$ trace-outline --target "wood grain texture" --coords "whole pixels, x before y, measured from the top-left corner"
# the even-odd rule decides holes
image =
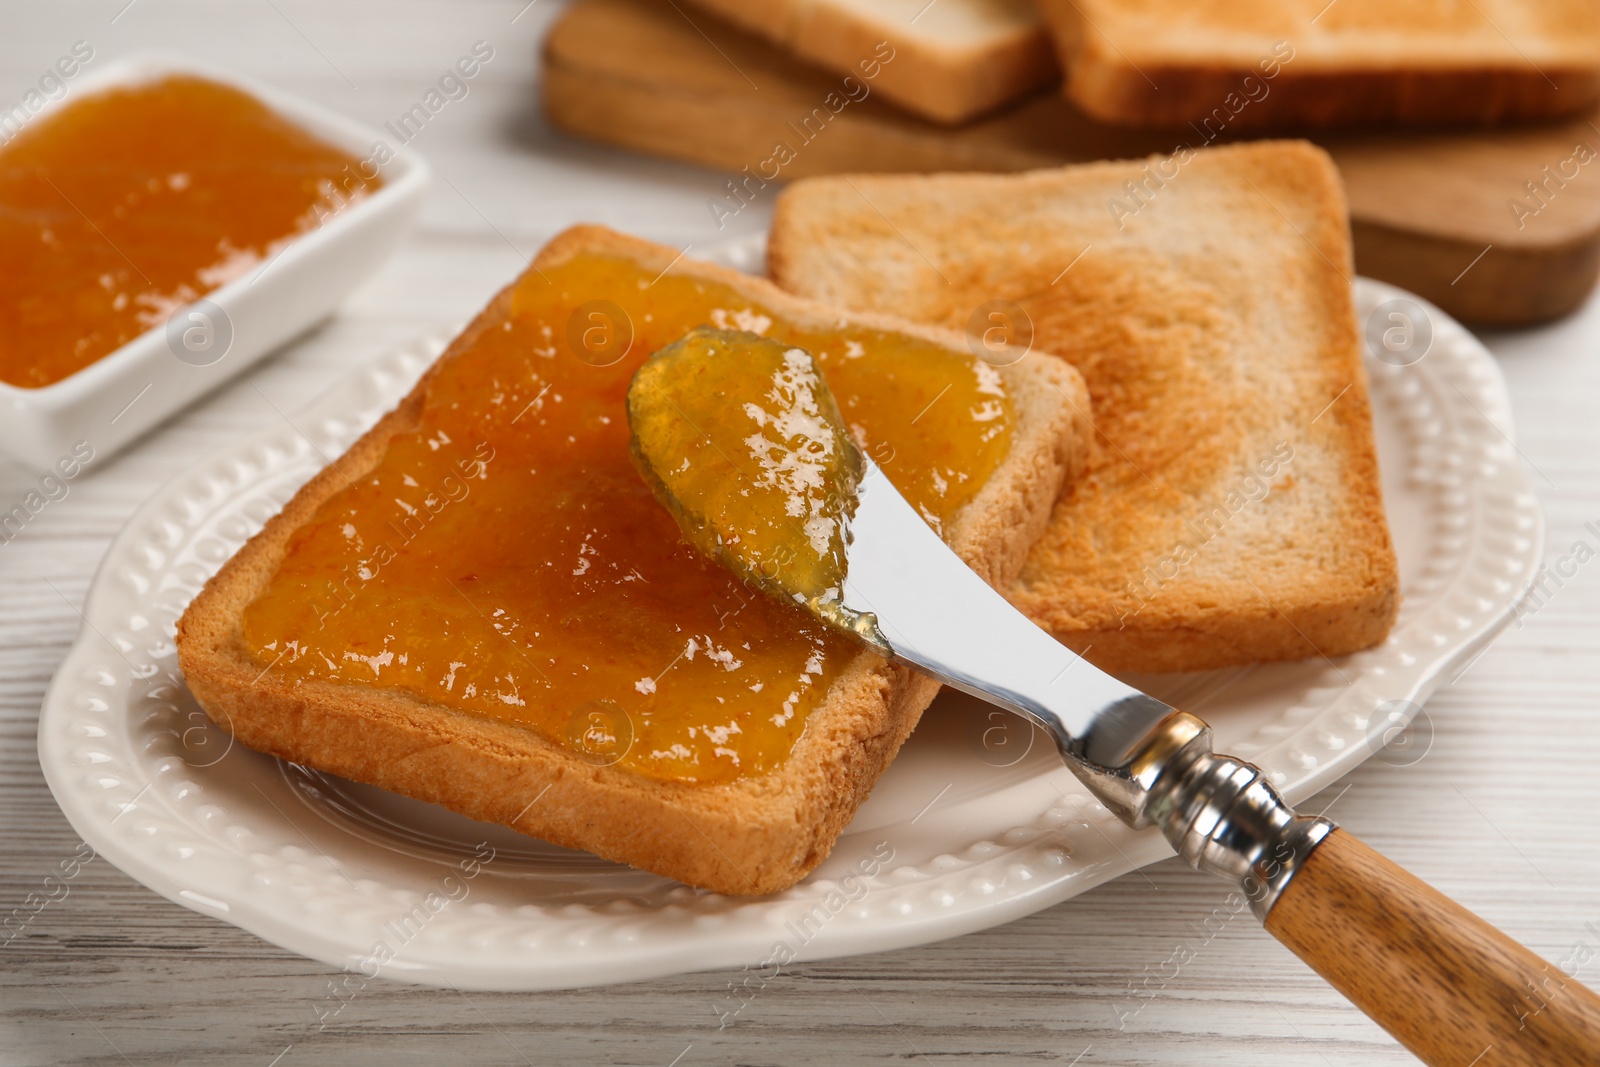
[[[1600,998],[1573,976],[1541,958],[1346,832],[1338,829],[1313,850],[1267,918],[1266,929],[1431,1067],[1473,1064],[1482,1067],[1583,1067],[1600,1059]]]
[[[1208,929],[1227,888],[1170,861],[1003,927],[920,948],[788,968],[723,1030],[712,1006],[742,974],[725,970],[602,989],[518,995],[467,994],[376,981],[320,1028],[315,1007],[339,974],[213,919],[172,905],[97,858],[0,953],[0,1065],[216,1064],[231,1067],[330,1065],[532,1064],[723,1065],[980,1063],[1139,1067],[1403,1067],[1416,1059],[1244,915]],[[182,51],[266,80],[378,125],[407,109],[476,38],[491,41],[497,53],[466,99],[451,103],[415,142],[439,174],[416,233],[328,322],[77,482],[0,552],[0,917],[10,915],[79,844],[44,784],[36,753],[36,718],[49,680],[79,628],[77,609],[107,543],[156,487],[212,451],[279,424],[341,376],[422,333],[464,322],[555,232],[576,220],[598,221],[683,247],[765,228],[772,187],[719,229],[704,205],[724,192],[722,175],[565,137],[542,120],[535,57],[546,25],[563,9],[543,0],[519,16],[527,0],[280,1],[219,7],[204,0],[140,0],[115,21],[126,0],[65,0],[47,5],[0,1],[0,101],[16,101],[77,38],[92,41],[102,59],[145,47]],[[1423,759],[1405,767],[1374,759],[1303,809],[1328,815],[1554,963],[1600,948],[1600,849],[1589,813],[1600,807],[1600,658],[1600,561],[1589,561],[1426,706],[1434,740]],[[1599,302],[1553,327],[1490,337],[1512,389],[1522,452],[1549,513],[1552,565],[1600,518]],[[41,473],[0,461],[0,502],[16,501]],[[1594,983],[1599,955],[1578,976]],[[1195,953],[1173,973],[1180,945]]]
[[[1052,91],[954,131],[914,118],[870,95],[871,82],[858,83],[850,102],[840,77],[807,66],[778,49],[697,12],[692,21],[664,0],[579,0],[556,25],[545,45],[544,106],[555,125],[584,137],[740,174],[747,191],[772,181],[845,171],[1017,170],[1092,159],[1135,157],[1208,143],[1200,131],[1152,132],[1097,125]],[[1359,271],[1416,291],[1459,318],[1485,324],[1514,325],[1545,321],[1578,307],[1600,273],[1600,131],[1589,114],[1574,120],[1479,132],[1399,131],[1318,136],[1340,165],[1350,203]],[[739,207],[730,187],[713,197]]]

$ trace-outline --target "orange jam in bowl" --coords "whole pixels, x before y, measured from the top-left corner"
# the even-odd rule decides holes
[[[39,118],[0,149],[0,382],[33,389],[61,381],[165,321],[171,312],[269,260],[283,245],[382,184],[375,167],[321,141],[241,90],[190,75],[173,75],[145,83],[105,89],[69,103]]]
[[[1015,414],[997,371],[969,356],[908,335],[844,325],[824,330],[804,329],[722,285],[670,272],[656,277],[629,260],[590,254],[527,272],[445,355],[428,383],[416,429],[393,436],[377,464],[328,498],[292,536],[279,569],[244,614],[244,638],[265,672],[400,691],[466,713],[520,725],[579,753],[661,780],[713,783],[764,773],[785,760],[814,708],[859,647],[797,608],[759,593],[688,546],[630,457],[626,398],[631,377],[649,355],[702,325],[755,333],[812,353],[853,436],[936,529],[972,497],[1009,452]]]

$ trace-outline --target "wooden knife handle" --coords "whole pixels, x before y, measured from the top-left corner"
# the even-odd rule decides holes
[[[1427,1064],[1437,1067],[1593,1067],[1600,1062],[1600,996],[1345,832],[1336,829],[1311,851],[1268,913],[1265,928]]]

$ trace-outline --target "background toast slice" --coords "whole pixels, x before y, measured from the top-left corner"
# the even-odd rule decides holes
[[[1204,133],[1116,127],[1093,122],[1057,92],[1042,93],[956,130],[917,119],[875,97],[847,106],[829,120],[823,134],[801,128],[800,119],[839,86],[839,79],[716,19],[696,19],[705,36],[676,10],[656,0],[575,0],[553,23],[544,43],[541,100],[551,124],[577,136],[729,172],[731,177],[705,201],[716,226],[777,194],[776,181],[836,173],[1029,170],[1100,159],[1124,159],[1208,143]],[[1587,122],[1595,113],[1557,123],[1483,130],[1371,132],[1323,141],[1341,169],[1360,272],[1417,293],[1463,321],[1500,326],[1526,325],[1569,313],[1587,298],[1600,271],[1600,168],[1579,165],[1600,150],[1600,135]]]
[[[1089,115],[1110,123],[1186,128],[1191,124],[1259,131],[1382,123],[1425,124],[1487,124],[1575,114],[1600,99],[1600,8],[1588,0],[1477,0],[1468,4],[1434,0],[1399,5],[1378,0],[1253,0],[1245,4],[1204,0],[1039,0],[1058,42],[1067,95]]]
[[[785,48],[801,58],[842,75],[848,75],[914,114],[943,123],[960,123],[1051,84],[1058,76],[1053,45],[1032,0],[803,0],[753,4],[740,0],[692,0],[694,5]]]
[[[1348,228],[1337,174],[1323,151],[1303,142],[1262,142],[1137,161],[1098,163],[1016,175],[809,178],[786,189],[777,204],[767,260],[778,284],[808,297],[950,325],[971,323],[976,308],[999,309],[1031,327],[1033,348],[1058,353],[1079,368],[1089,385],[1099,446],[1087,475],[1067,489],[1008,597],[1061,640],[1106,669],[1132,671],[1203,670],[1241,663],[1349,653],[1382,640],[1399,608],[1398,572],[1384,513],[1355,313]]]
[[[707,786],[647,779],[614,766],[596,766],[525,728],[431,703],[400,691],[266,673],[245,644],[241,614],[271,580],[295,532],[323,502],[378,463],[392,437],[415,428],[433,378],[469,338],[507,321],[514,287],[507,287],[487,306],[398,407],[306,486],[209,581],[178,623],[179,660],[197,700],[218,723],[251,748],[391,790],[730,895],[767,893],[791,886],[822,860],[937,691],[937,683],[863,652],[851,660],[811,715],[791,755],[776,772]],[[947,526],[950,544],[980,573],[997,584],[1015,574],[1045,523],[1063,478],[1083,466],[1088,452],[1087,397],[1080,378],[1066,365],[1053,360],[1003,371],[1018,417],[1011,451],[991,478]],[[576,255],[594,253],[627,258],[651,276],[674,272],[724,284],[791,320],[835,329],[841,313],[783,293],[764,280],[683,258],[680,252],[596,227],[578,227],[561,234],[542,250],[529,271],[547,270]],[[965,340],[957,335],[871,315],[847,317],[863,327],[917,335],[965,353]]]

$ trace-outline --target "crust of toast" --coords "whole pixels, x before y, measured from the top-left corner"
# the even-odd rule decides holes
[[[1017,175],[862,176],[800,180],[777,203],[767,260],[777,283],[802,295],[861,308],[888,308],[921,321],[958,325],[990,300],[1012,301],[1030,316],[1035,348],[1058,353],[1078,367],[1089,384],[1099,445],[1086,476],[1067,490],[1008,597],[1038,623],[1105,669],[1127,671],[1205,670],[1243,663],[1346,654],[1382,641],[1398,610],[1400,579],[1385,517],[1353,298],[1349,231],[1338,174],[1324,152],[1304,142],[1261,142],[1200,151],[1163,182],[1158,159],[1089,164]]]
[[[1051,84],[1060,76],[1051,39],[1029,0],[942,0],[937,7],[907,0],[877,12],[863,11],[863,5],[849,0],[791,0],[755,5],[746,0],[691,0],[696,5],[821,67],[861,79],[863,62],[872,60],[880,43],[889,43],[892,57],[867,84],[909,112],[940,123],[957,125]]]
[[[178,622],[178,655],[190,689],[212,718],[250,748],[400,793],[718,892],[736,895],[768,893],[791,886],[822,860],[937,692],[938,683],[864,652],[850,662],[813,712],[789,759],[773,773],[715,785],[660,782],[614,767],[592,765],[529,730],[426,702],[403,692],[267,674],[243,643],[242,611],[263,591],[285,555],[290,536],[324,501],[379,462],[392,436],[413,429],[438,370],[482,331],[498,326],[510,307],[510,286],[494,298],[397,407],[310,482],[209,581]],[[1083,468],[1090,447],[1085,386],[1069,366],[1006,369],[1018,419],[1012,453],[948,526],[952,548],[996,585],[1014,576],[1044,526],[1063,480]],[[722,283],[797,322],[833,326],[840,312],[781,292],[765,280],[681,257],[678,251],[590,225],[559,234],[540,252],[531,269],[548,268],[582,253],[626,256],[651,274],[672,271]],[[961,336],[874,315],[851,315],[851,322],[925,337],[947,347],[964,348]]]
[[[1178,5],[1165,0],[1129,4],[1107,0],[1039,0],[1066,71],[1065,94],[1094,119],[1115,124],[1172,128],[1208,123],[1208,138],[1222,131],[1259,131],[1383,124],[1487,125],[1577,114],[1600,100],[1600,11],[1584,0],[1483,0],[1475,5],[1418,5],[1406,12],[1378,0],[1340,0],[1315,21],[1287,0],[1255,0],[1242,6],[1213,0]]]

